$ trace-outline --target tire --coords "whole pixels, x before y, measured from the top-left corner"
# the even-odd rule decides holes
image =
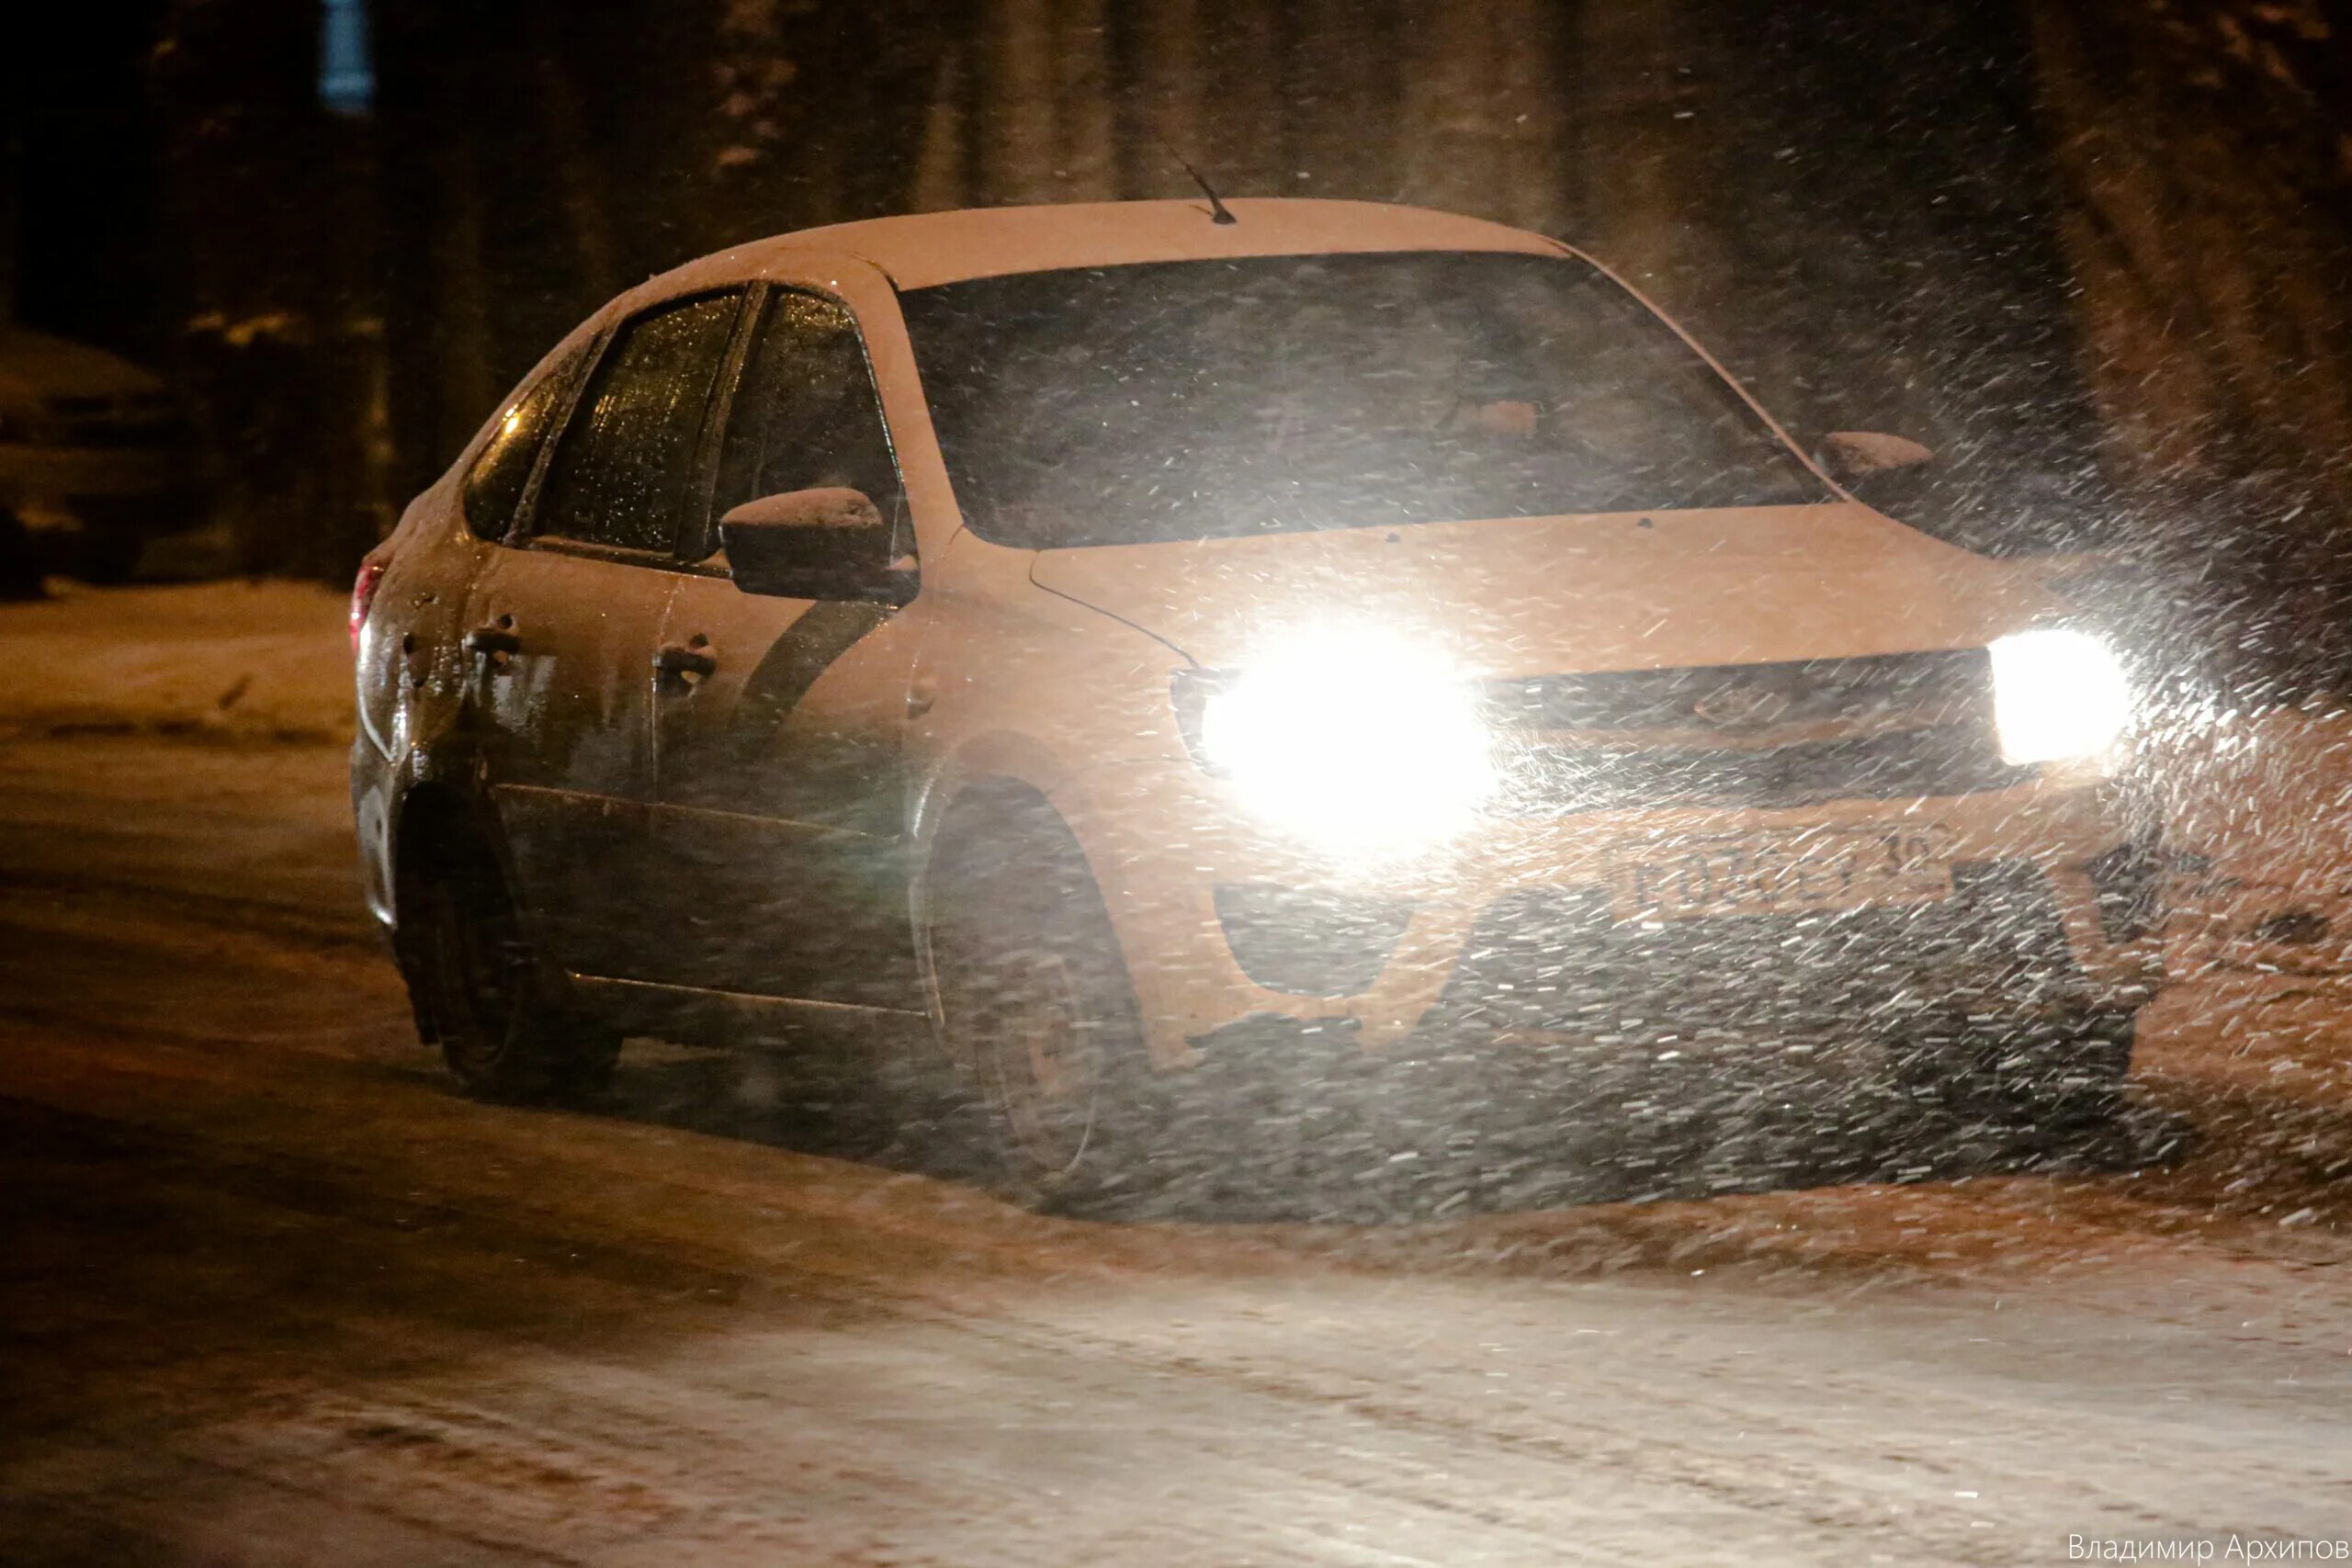
[[[427,862],[410,879],[402,899],[404,966],[418,1020],[428,1024],[454,1077],[469,1094],[486,1100],[515,1104],[570,1101],[598,1092],[608,1082],[621,1047],[619,1033],[579,1014],[525,939],[512,896],[485,845],[443,840],[418,857]]]
[[[928,878],[926,931],[943,1045],[957,1068],[957,1103],[980,1123],[977,1137],[956,1140],[979,1144],[999,1188],[1030,1205],[1089,1213],[1142,1197],[1150,1190],[1155,1111],[1151,1072],[1135,993],[1100,893],[1077,843],[1041,799],[961,808],[946,825]]]

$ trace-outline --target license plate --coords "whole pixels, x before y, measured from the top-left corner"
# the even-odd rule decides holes
[[[1935,902],[1948,897],[1951,886],[1949,829],[1929,827],[1826,829],[1696,838],[1653,850],[1620,854],[1611,867],[1613,913],[1621,922],[1849,909],[1873,905]]]

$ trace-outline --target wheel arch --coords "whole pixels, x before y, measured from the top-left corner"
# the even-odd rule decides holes
[[[406,917],[414,908],[418,886],[436,863],[447,864],[452,856],[469,855],[482,857],[511,890],[514,886],[512,864],[493,807],[481,794],[470,776],[435,771],[412,779],[401,790],[391,809],[387,848],[391,901],[390,938],[394,955],[405,977],[414,978],[416,959],[414,922]],[[417,1025],[429,1043],[437,1032],[420,1009]]]
[[[1016,842],[1015,835],[1046,835],[1059,840],[1092,876],[1096,874],[1079,834],[1054,802],[1046,787],[1033,775],[1019,772],[987,772],[958,769],[952,778],[939,778],[925,792],[917,810],[908,887],[909,908],[921,993],[934,1032],[944,1047],[949,1045],[932,942],[931,905],[934,874],[943,848],[966,834],[994,829]]]

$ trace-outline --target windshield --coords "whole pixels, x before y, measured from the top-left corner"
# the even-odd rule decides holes
[[[1032,549],[1167,541],[1328,528],[1623,511],[1787,504],[1830,496],[1731,387],[1640,302],[1587,263],[1511,253],[1435,252],[1196,261],[1012,275],[909,291],[903,308],[964,519],[985,538]]]

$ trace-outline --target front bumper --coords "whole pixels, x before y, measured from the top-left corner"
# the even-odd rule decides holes
[[[1494,819],[1438,854],[1372,874],[1327,862],[1254,823],[1216,782],[1185,768],[1140,766],[1093,770],[1068,781],[1055,798],[1094,866],[1135,984],[1155,1062],[1164,1068],[1193,1065],[1202,1040],[1250,1020],[1293,1021],[1378,1053],[1412,1037],[1598,1038],[1959,1027],[1989,1020],[2026,1022],[2132,1010],[2151,996],[2162,974],[2157,939],[2137,874],[2142,863],[2099,786],[2050,783],[1929,800],[1843,800],[1790,808],[1592,812],[1559,818]],[[1738,833],[1930,825],[1940,830],[1954,873],[1949,898],[1800,913],[1623,922],[1611,916],[1609,866],[1626,847]],[[1259,889],[1258,919],[1295,918],[1304,933],[1285,965],[1279,946],[1239,927],[1236,889]]]

